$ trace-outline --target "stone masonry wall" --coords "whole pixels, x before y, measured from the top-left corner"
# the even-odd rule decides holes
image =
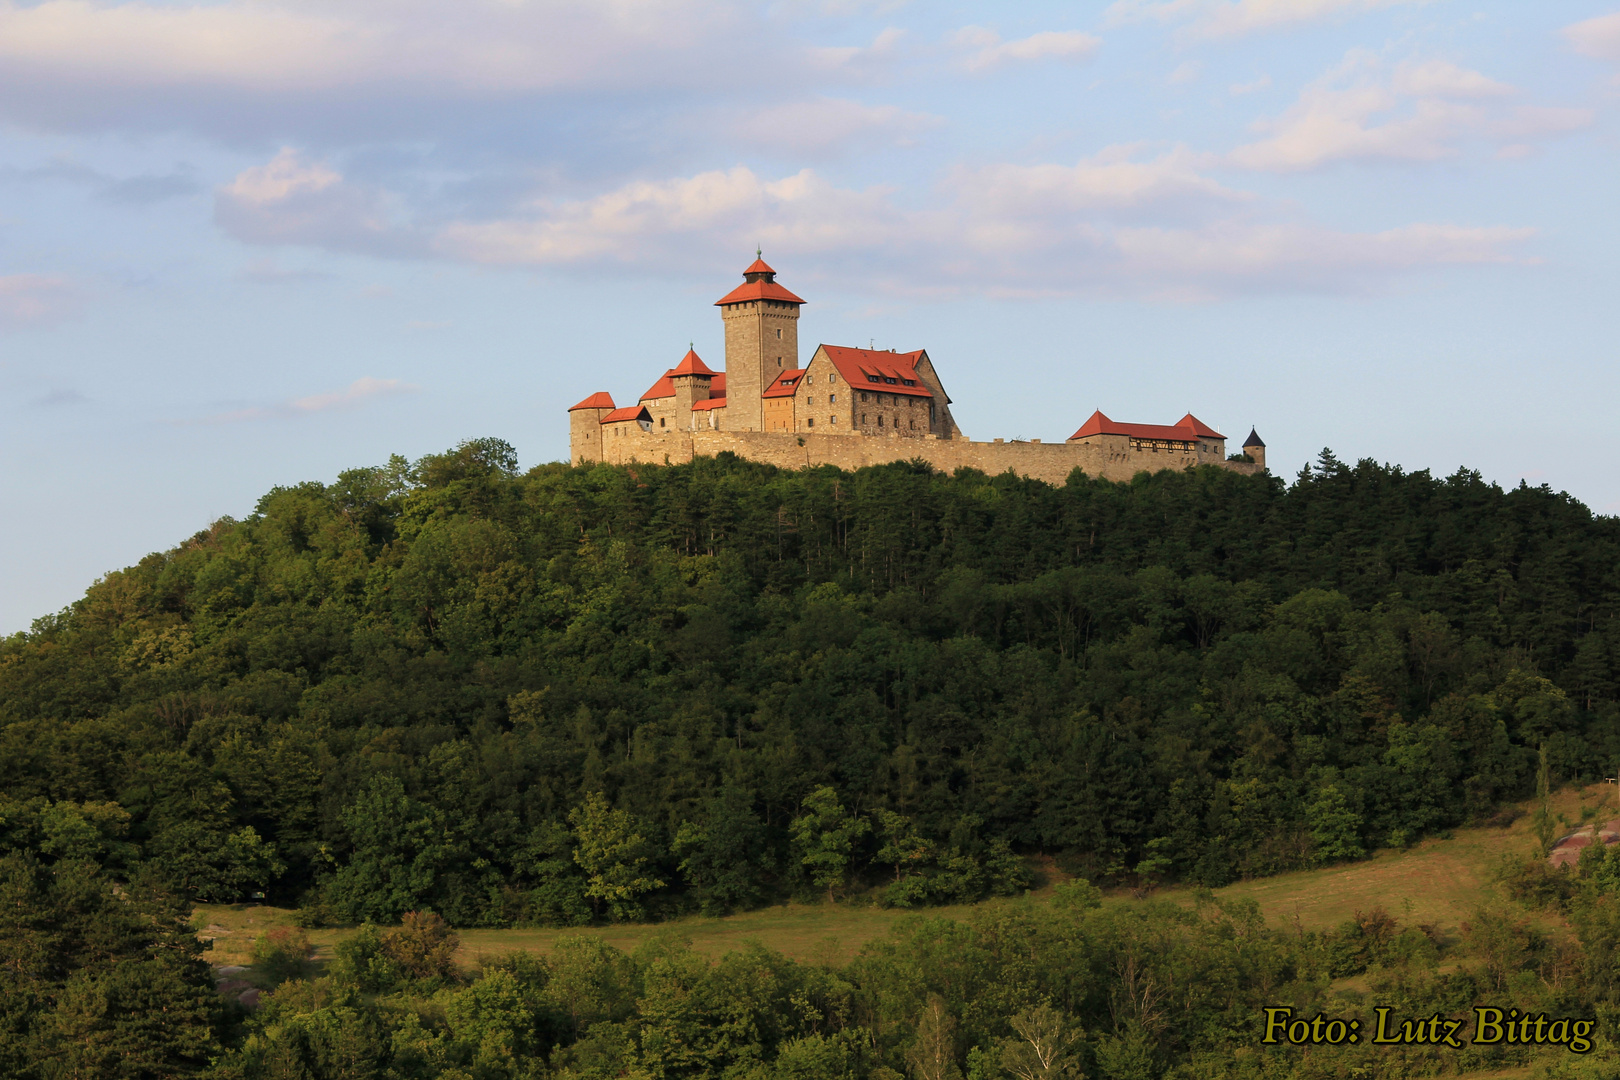
[[[1121,451],[1098,444],[1018,442],[971,442],[965,439],[912,438],[755,431],[681,431],[665,428],[642,433],[635,425],[615,425],[634,429],[628,434],[603,440],[604,461],[621,464],[636,462],[677,464],[727,451],[748,459],[792,469],[831,464],[850,471],[865,466],[921,458],[946,474],[966,466],[995,476],[1008,471],[1061,486],[1075,467],[1091,476],[1126,482],[1139,472],[1189,468],[1201,464],[1214,464],[1246,475],[1264,471],[1258,464],[1225,461],[1222,455],[1176,452]]]

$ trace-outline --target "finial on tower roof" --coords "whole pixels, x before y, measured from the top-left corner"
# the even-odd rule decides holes
[[[758,244],[756,244],[756,258],[762,258],[762,247]]]

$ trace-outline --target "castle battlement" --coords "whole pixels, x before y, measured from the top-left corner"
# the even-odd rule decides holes
[[[1172,426],[1119,423],[1096,411],[1066,442],[1012,441],[973,442],[965,437],[950,412],[951,401],[926,350],[901,352],[819,344],[803,368],[798,364],[798,318],[804,301],[776,282],[776,272],[759,257],[744,273],[744,283],[718,301],[725,330],[725,371],[714,371],[691,348],[677,365],[665,371],[632,407],[618,407],[608,392],[597,392],[569,409],[571,463],[680,463],[730,450],[746,458],[792,468],[832,464],[846,469],[920,458],[947,472],[966,466],[993,474],[1009,471],[1061,485],[1076,467],[1093,476],[1126,481],[1139,472],[1213,465],[1245,473],[1265,471],[1265,446],[1253,430],[1242,448],[1249,460],[1227,461],[1225,436],[1188,414]]]

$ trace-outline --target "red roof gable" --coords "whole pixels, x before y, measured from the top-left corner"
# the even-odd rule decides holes
[[[645,418],[650,422],[651,416],[643,406],[636,406],[617,409],[604,417],[600,421],[604,424],[635,420]]]
[[[763,392],[762,397],[769,398],[792,397],[801,383],[804,371],[800,369],[790,369],[781,372],[776,380]]]
[[[841,376],[852,388],[928,398],[934,395],[916,372],[916,365],[924,354],[922,350],[905,353],[834,346],[822,344],[817,351],[824,351]],[[908,379],[913,385],[905,385]]]
[[[567,411],[573,411],[581,409],[597,409],[601,408],[612,409],[616,407],[609,393],[605,392],[597,392],[572,407]]]
[[[693,350],[689,349],[679,364],[668,372],[668,376],[680,376],[691,375],[712,376],[716,374],[713,370],[709,368]]]
[[[1179,427],[1189,427],[1202,437],[1220,439],[1224,440],[1225,436],[1204,424],[1189,412],[1175,425]]]
[[[745,275],[755,273],[775,275],[774,269],[764,262],[762,257],[757,257],[755,261],[743,271]]]
[[[1204,425],[1189,414],[1183,421],[1174,426],[1119,423],[1111,420],[1099,411],[1093,413],[1091,417],[1071,436],[1069,441],[1096,435],[1123,435],[1136,438],[1169,441],[1194,442],[1201,437],[1223,439],[1223,436]]]
[[[657,380],[649,390],[643,393],[638,400],[643,401],[652,400],[667,397],[673,397],[674,389],[671,379],[671,372],[667,372]]]

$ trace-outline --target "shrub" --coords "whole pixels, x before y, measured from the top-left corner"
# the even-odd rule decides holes
[[[254,943],[251,962],[255,972],[272,985],[294,980],[308,978],[311,972],[311,946],[308,936],[302,929],[293,927],[276,927],[259,936]]]
[[[453,957],[459,945],[459,938],[442,918],[435,913],[410,911],[405,914],[400,927],[383,935],[381,941],[383,951],[405,977],[414,980],[455,980],[457,973]]]

